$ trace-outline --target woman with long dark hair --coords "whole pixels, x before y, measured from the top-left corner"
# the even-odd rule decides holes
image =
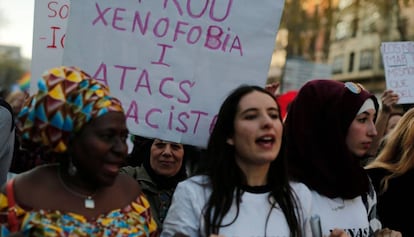
[[[220,108],[215,126],[210,136],[206,152],[206,165],[204,172],[179,183],[174,194],[172,203],[164,223],[164,228],[161,236],[173,236],[179,233],[186,236],[209,236],[213,235],[234,236],[310,236],[310,227],[307,215],[310,211],[310,192],[304,185],[290,182],[287,177],[283,152],[283,125],[278,104],[273,96],[263,88],[257,86],[243,85],[232,92],[225,100]]]

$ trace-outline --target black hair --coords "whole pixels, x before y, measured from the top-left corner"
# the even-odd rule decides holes
[[[204,160],[206,167],[200,171],[208,176],[211,181],[212,193],[204,209],[204,218],[206,225],[205,232],[206,236],[213,234],[218,234],[220,227],[224,226],[222,222],[224,218],[229,211],[235,197],[238,214],[242,192],[241,187],[247,184],[246,177],[235,161],[235,148],[227,143],[227,139],[234,134],[234,122],[240,100],[246,95],[255,91],[261,92],[270,96],[274,99],[273,95],[260,86],[242,85],[230,93],[221,106],[218,115],[216,123],[210,136]],[[284,139],[282,139],[282,146],[278,156],[270,165],[267,177],[267,184],[270,188],[269,201],[272,206],[267,217],[269,218],[272,209],[279,205],[286,218],[288,224],[290,228],[290,236],[302,236],[301,228],[295,211],[299,205],[295,202],[296,198],[289,184],[284,153]]]

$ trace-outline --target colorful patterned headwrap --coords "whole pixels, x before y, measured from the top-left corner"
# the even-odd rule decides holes
[[[18,116],[17,126],[21,134],[22,139],[28,139],[33,143],[42,145],[48,150],[60,153],[66,152],[70,138],[92,119],[96,118],[111,111],[115,111],[124,112],[120,101],[110,95],[109,88],[99,82],[77,67],[63,67],[53,68],[45,72],[38,84],[38,92],[28,99]]]

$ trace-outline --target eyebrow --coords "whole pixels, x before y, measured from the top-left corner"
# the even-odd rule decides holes
[[[153,143],[158,143],[156,144],[161,143],[166,144],[177,145],[181,145],[183,144],[179,143],[167,141],[156,139],[157,140]]]
[[[252,108],[247,108],[247,109],[240,112],[240,114],[243,114],[253,111],[255,112],[259,110],[258,108],[254,107]],[[279,112],[279,111],[278,107],[270,107],[265,110],[267,111],[274,111]]]
[[[368,115],[368,116],[372,114],[368,112],[368,111],[364,111],[362,112],[356,116],[363,114]],[[377,113],[375,112],[373,114],[374,115]]]

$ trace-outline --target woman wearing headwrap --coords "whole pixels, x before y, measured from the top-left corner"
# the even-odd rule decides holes
[[[293,180],[304,183],[312,190],[313,200],[313,214],[319,216],[322,235],[328,235],[332,229],[337,228],[345,230],[349,236],[381,236],[389,231],[392,236],[400,236],[400,232],[392,231],[387,229],[381,230],[381,224],[375,215],[376,194],[366,172],[361,166],[360,162],[366,154],[377,132],[375,126],[376,113],[378,109],[378,103],[376,97],[367,91],[359,84],[329,80],[312,80],[302,87],[291,104],[285,123],[285,132],[287,143],[287,157],[289,174]]]
[[[28,100],[18,117],[17,125],[23,143],[28,141],[55,155],[57,163],[38,166],[17,176],[5,185],[0,196],[0,209],[8,214],[6,222],[3,221],[1,236],[6,236],[11,232],[19,232],[25,236],[121,236],[156,236],[156,225],[151,215],[148,203],[136,181],[127,175],[119,174],[119,170],[125,160],[128,150],[126,142],[128,133],[125,116],[120,101],[110,95],[109,89],[78,68],[74,67],[59,67],[48,70],[39,82],[38,92]]]

